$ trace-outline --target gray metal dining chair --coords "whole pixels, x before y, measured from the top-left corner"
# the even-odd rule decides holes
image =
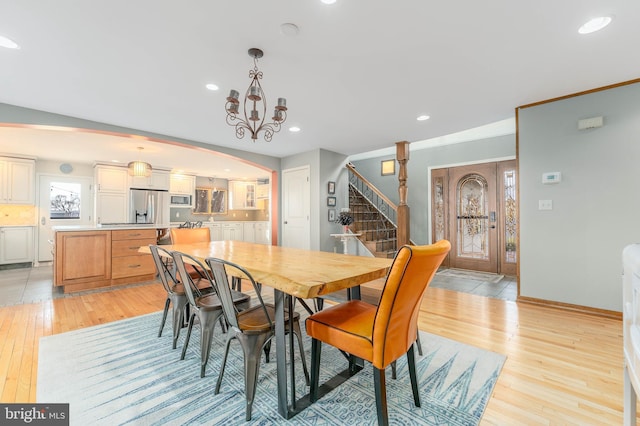
[[[189,317],[187,334],[181,356],[182,361],[185,357],[192,330],[197,317],[200,327],[201,363],[201,377],[204,377],[209,355],[215,325],[218,320],[223,318],[223,312],[221,300],[216,292],[209,274],[203,264],[191,256],[174,250],[171,254],[178,272],[178,276],[183,284],[191,312]],[[231,305],[240,311],[248,308],[250,304],[250,296],[244,293],[229,290],[228,295]],[[192,275],[186,270],[185,259],[187,259],[190,265],[198,269],[203,278],[214,291],[208,294],[203,294]]]
[[[259,286],[248,271],[239,265],[221,259],[207,258],[206,262],[209,267],[229,328],[225,352],[214,393],[219,394],[231,342],[234,338],[239,341],[243,351],[244,359],[245,392],[246,400],[246,421],[251,420],[252,406],[254,401],[262,351],[266,349],[275,332],[275,326],[273,320],[275,316],[275,306],[271,304],[265,304],[259,290]],[[228,276],[240,277],[249,281],[256,293],[258,304],[240,313],[234,305],[232,299],[232,291],[228,280]],[[305,358],[299,321],[300,314],[294,311],[293,324],[289,324],[289,315],[285,315],[285,330],[293,330],[297,337],[307,385],[309,384],[309,375]]]
[[[182,284],[178,282],[175,275],[175,271],[171,271],[167,261],[171,259],[171,255],[167,250],[156,245],[150,245],[149,247],[156,267],[157,273],[163,287],[167,293],[167,297],[159,330],[158,337],[161,337],[170,306],[172,310],[173,350],[176,348],[180,330],[183,327],[185,307],[188,301]]]

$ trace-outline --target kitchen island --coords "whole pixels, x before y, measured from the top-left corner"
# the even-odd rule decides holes
[[[54,271],[54,286],[59,286],[63,288],[64,293],[68,293],[103,287],[108,287],[153,280],[156,273],[155,266],[150,255],[137,252],[141,246],[156,244],[159,239],[167,233],[168,226],[129,224],[131,225],[97,226],[68,226],[54,227],[53,267]]]

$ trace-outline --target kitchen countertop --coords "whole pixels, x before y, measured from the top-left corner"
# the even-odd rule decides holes
[[[79,225],[57,226],[52,227],[52,230],[58,232],[86,231],[113,230],[147,229],[163,229],[171,227],[169,224],[133,224],[111,225],[103,225],[99,224],[97,225]]]

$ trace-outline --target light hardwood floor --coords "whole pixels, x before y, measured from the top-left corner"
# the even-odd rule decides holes
[[[423,330],[506,355],[507,359],[481,423],[485,425],[589,425],[611,425],[622,424],[623,397],[622,321],[579,313],[488,298],[436,288],[428,288],[422,306],[418,325]],[[39,303],[0,308],[0,402],[35,402],[39,337],[162,310],[165,295],[160,285],[153,284],[101,293],[51,300]]]

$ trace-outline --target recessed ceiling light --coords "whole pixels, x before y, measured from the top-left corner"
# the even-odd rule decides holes
[[[209,90],[214,91],[220,90],[219,89],[219,88],[216,84],[210,83],[208,85],[207,83],[205,87]]]
[[[429,119],[431,117],[428,115],[421,115],[417,117],[417,120],[420,121],[424,121]]]
[[[328,5],[336,3],[336,0],[321,0],[321,2]]]
[[[296,126],[293,126],[289,128],[289,131],[292,132],[299,132],[301,129],[300,128]]]
[[[17,43],[10,39],[4,36],[0,35],[0,47],[3,47],[11,49],[19,49],[20,47]]]
[[[605,17],[600,17],[594,18],[590,20],[581,26],[578,31],[581,34],[587,34],[595,32],[600,30],[607,26],[611,22],[612,18],[608,16],[603,16]]]

